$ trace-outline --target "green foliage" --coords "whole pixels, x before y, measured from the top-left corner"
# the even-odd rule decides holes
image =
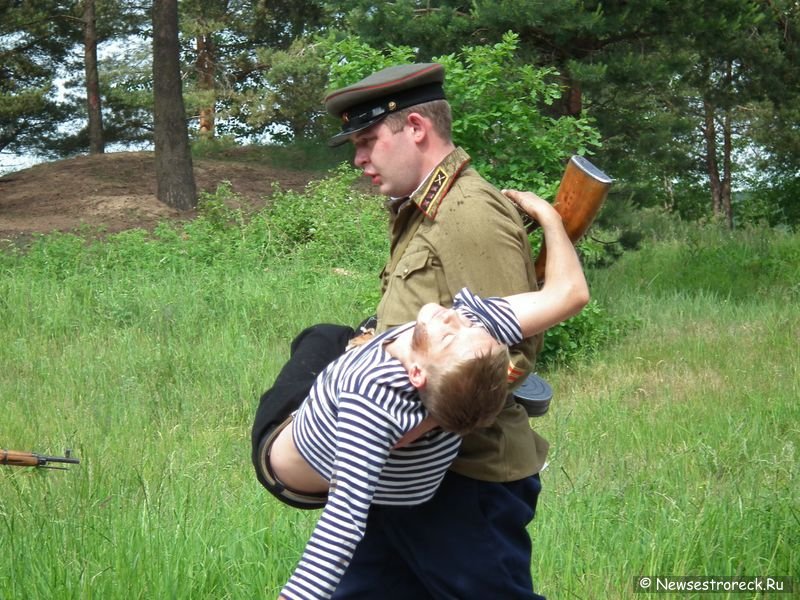
[[[317,140],[295,142],[290,145],[264,144],[240,145],[230,136],[216,136],[212,138],[195,139],[192,145],[192,153],[194,157],[204,158],[241,163],[255,163],[283,169],[314,173],[317,178],[324,178],[329,171],[350,158],[351,150],[346,145],[335,148],[331,148]]]
[[[579,314],[545,331],[543,347],[537,359],[536,367],[540,370],[548,370],[579,361],[592,359],[610,346],[618,341],[637,326],[636,318],[609,311],[604,304],[593,299]],[[593,226],[589,231],[578,243],[576,247],[584,269],[589,279],[592,273],[609,269],[624,252],[618,238],[619,232],[606,230]],[[540,248],[543,242],[541,229],[537,229],[528,236],[532,248]]]
[[[765,222],[742,226],[732,233],[720,222],[698,223],[681,219],[678,215],[656,208],[630,211],[632,219],[638,223],[635,247],[621,237],[617,243],[597,245],[596,239],[614,239],[615,232],[593,228],[590,237],[578,245],[591,285],[594,300],[578,315],[547,332],[540,361],[546,367],[579,357],[594,356],[641,325],[636,314],[622,314],[607,302],[618,286],[639,285],[655,297],[678,295],[719,298],[723,301],[739,303],[756,298],[784,298],[786,302],[797,302],[800,296],[800,239],[790,232],[769,227]],[[621,245],[628,250],[623,255]]]
[[[226,112],[230,116],[243,122],[248,130],[262,134],[267,131],[273,140],[283,143],[313,140],[317,142],[330,133],[331,125],[327,119],[321,101],[321,95],[327,84],[328,66],[320,47],[307,38],[296,39],[287,50],[265,47],[256,49],[256,60],[263,72],[259,85],[248,86],[232,99]]]
[[[791,228],[796,231],[800,223],[800,203],[796,201],[800,193],[800,180],[796,177],[776,177],[773,181],[766,185],[762,184],[755,185],[751,190],[734,196],[734,216],[736,225],[761,223],[774,227],[778,226]]]
[[[198,137],[191,145],[191,153],[194,158],[215,158],[237,153],[237,149],[241,148],[232,136],[224,135],[210,137]],[[244,152],[239,153],[244,155]]]
[[[734,226],[739,227],[746,225],[757,225],[761,224],[769,226],[787,225],[787,216],[784,212],[775,194],[768,191],[754,190],[733,195]]]
[[[682,219],[679,213],[670,211],[661,207],[641,208],[636,208],[630,203],[623,202],[614,212],[614,218],[608,222],[618,222],[623,230],[635,232],[636,236],[636,246],[626,246],[626,248],[639,249],[642,240],[672,240],[685,236],[688,229],[692,227],[689,221]]]
[[[703,218],[712,208],[707,159],[714,159],[721,168],[727,163],[721,154],[730,143],[734,189],[742,189],[744,172],[763,169],[754,158],[763,150],[770,158],[795,164],[787,173],[796,178],[798,82],[800,14],[795,3],[785,0],[766,4],[743,0],[725,0],[712,4],[690,0],[675,2],[641,1],[632,6],[627,3],[525,2],[514,0],[475,0],[469,3],[447,0],[427,4],[409,0],[398,0],[382,8],[366,0],[354,0],[347,3],[347,23],[351,30],[376,47],[386,43],[416,48],[422,61],[446,53],[457,53],[466,42],[487,46],[502,43],[503,35],[512,30],[519,38],[518,54],[526,64],[558,71],[560,90],[545,112],[551,116],[589,114],[602,135],[603,149],[598,155],[599,164],[618,179],[617,188],[640,206],[672,205],[688,219]],[[715,147],[708,146],[710,130],[704,119],[706,108],[716,127]],[[702,186],[703,193],[684,198],[679,188]],[[724,144],[721,134],[725,119],[735,130]],[[494,130],[491,125],[482,130],[490,139]],[[504,81],[513,87],[516,77],[510,75]]]
[[[239,202],[239,198],[232,190],[232,184],[228,181],[223,181],[213,193],[203,192],[199,195],[197,210],[212,229],[223,231],[232,227],[242,228],[244,224],[244,216],[241,208],[229,208],[231,201]]]
[[[641,238],[619,230],[605,230],[595,226],[590,229],[589,234],[581,239],[576,246],[584,268],[596,268],[610,265],[620,258],[626,250],[637,249]]]
[[[83,3],[74,1],[40,0],[36,2],[5,2],[0,5],[0,38],[4,43],[0,51],[0,116],[0,148],[23,154],[36,154],[58,158],[68,156],[88,149],[86,94],[83,55]],[[94,0],[99,44],[112,39],[125,46],[126,62],[134,62],[132,54],[133,37],[141,32],[150,18],[148,10],[121,0]],[[141,133],[147,126],[149,115],[142,121],[145,111],[137,110],[134,119],[129,95],[123,101],[108,90],[117,88],[116,71],[106,71],[101,64],[100,69],[105,141],[138,142],[150,135]],[[16,98],[25,102],[10,113],[6,102]],[[147,74],[148,84],[153,75],[151,69]],[[146,43],[149,53],[152,44]]]
[[[326,178],[310,183],[303,193],[276,188],[268,206],[253,214],[247,214],[240,208],[244,202],[231,189],[230,182],[222,182],[214,192],[201,193],[198,204],[198,217],[185,223],[162,223],[151,233],[139,229],[106,236],[103,241],[92,241],[93,235],[86,238],[73,234],[56,234],[36,237],[24,254],[26,265],[59,277],[88,267],[98,275],[124,268],[142,270],[168,268],[178,271],[192,270],[195,262],[212,268],[223,267],[232,272],[262,267],[274,261],[298,260],[323,269],[363,270],[374,275],[379,271],[388,253],[387,217],[381,198],[359,191],[355,183],[360,174],[344,163]],[[22,258],[19,251],[0,253],[0,259],[11,263]]]
[[[376,3],[369,0],[348,0],[348,2],[331,2],[341,6],[346,12],[347,31],[358,37],[371,46],[378,47],[393,45],[400,45],[417,49],[421,62],[426,62],[433,56],[447,53],[461,46],[464,42],[480,32],[480,37],[476,41],[483,43],[485,36],[480,25],[476,26],[470,19],[476,2],[471,2],[468,9],[464,2],[443,0],[423,4],[415,0],[401,0],[383,4],[376,10]]]
[[[109,142],[118,141],[131,144],[152,143],[153,114],[152,65],[151,49],[147,44],[131,42],[126,45],[126,52],[122,55],[112,55],[102,58],[99,66],[101,90],[104,110],[103,119],[104,137]]]
[[[354,185],[360,173],[343,163],[330,177],[310,184],[304,193],[276,190],[271,206],[266,211],[265,218],[279,232],[286,252],[298,252],[304,257],[335,266],[353,266],[369,269],[378,267],[388,254],[387,215],[381,198],[358,191]]]
[[[57,126],[70,118],[63,103],[55,98],[56,80],[72,45],[78,38],[79,31],[71,17],[70,7],[52,0],[43,0],[37,3],[27,2],[5,2],[0,5],[0,109],[0,150],[23,153],[29,151],[45,154],[52,149],[54,141],[58,136]]]
[[[509,32],[504,35],[502,41],[492,45],[466,47],[458,54],[452,54],[435,59],[446,67],[446,89],[454,114],[453,132],[455,141],[467,147],[479,172],[500,187],[531,190],[550,197],[554,191],[553,182],[559,180],[566,160],[574,154],[590,154],[600,146],[599,136],[589,119],[566,117],[552,118],[545,115],[545,108],[560,98],[562,91],[556,80],[557,72],[551,68],[538,68],[521,62],[518,56],[519,35]]]
[[[279,0],[257,3],[242,0],[204,1],[190,0],[181,4],[182,15],[181,28],[186,43],[184,47],[186,79],[185,93],[189,115],[198,115],[200,110],[213,108],[217,133],[235,135],[240,141],[269,138],[271,142],[301,141],[321,137],[326,125],[320,109],[320,90],[324,90],[327,67],[319,58],[314,45],[309,39],[327,20],[326,8],[317,0]],[[205,46],[209,60],[199,62],[194,42],[198,35],[211,42]]]
[[[338,89],[351,84],[375,72],[391,66],[407,63],[414,63],[417,59],[416,52],[408,46],[398,46],[389,44],[379,49],[364,42],[359,37],[349,36],[339,40],[336,36],[329,36],[320,41],[325,51],[326,62],[330,65],[329,82],[329,89]]]
[[[146,270],[168,268],[176,272],[185,272],[200,264],[233,272],[265,267],[276,262],[297,260],[319,269],[363,270],[373,274],[379,270],[387,252],[386,218],[381,199],[349,188],[357,174],[343,165],[339,172],[326,179],[311,183],[305,193],[277,190],[270,205],[255,214],[247,214],[241,209],[242,199],[232,192],[228,182],[224,182],[212,193],[203,193],[199,199],[197,219],[184,223],[162,223],[151,233],[141,230],[132,230],[104,237],[105,242],[92,241],[94,234],[86,238],[71,233],[37,237],[26,252],[27,264],[59,277],[82,268],[90,268],[99,276],[122,269]],[[3,255],[8,261],[19,255],[17,251]]]
[[[526,186],[543,193],[552,189],[558,170],[550,157],[553,146],[563,157],[573,152],[592,154],[600,130],[603,152],[595,154],[601,167],[618,178],[617,188],[639,206],[671,205],[684,219],[702,219],[710,212],[704,106],[712,110],[719,130],[723,118],[733,125],[733,189],[758,192],[741,198],[755,205],[738,207],[738,221],[761,219],[793,225],[797,220],[791,181],[797,179],[800,12],[792,1],[723,0],[712,6],[697,1],[625,3],[519,2],[514,0],[436,1],[398,0],[390,3],[280,0],[268,2],[192,0],[181,4],[184,95],[190,119],[200,107],[215,106],[217,132],[249,143],[269,132],[274,140],[323,139],[331,127],[320,106],[326,89],[385,65],[412,60],[454,57],[488,80],[493,76],[484,56],[508,45],[510,31],[516,36],[514,59],[495,89],[468,80],[463,86],[470,104],[483,103],[486,120],[458,123],[458,139],[474,156],[477,164],[498,184]],[[86,148],[80,13],[80,3],[45,1],[4,3],[0,14],[0,151],[65,156]],[[105,57],[100,66],[105,141],[139,146],[151,142],[152,116],[150,15],[147,6],[116,0],[97,0],[98,29],[103,50],[125,48],[117,56]],[[196,35],[213,39],[213,83],[198,84]],[[332,57],[311,36],[321,31],[331,40],[350,34],[349,49]],[[533,107],[554,121],[526,115]],[[494,105],[502,107],[502,119],[490,114]],[[754,172],[760,174],[757,184],[742,176]],[[576,122],[557,118],[562,115],[582,115]],[[386,52],[364,52],[367,44]],[[457,117],[472,114],[458,107]],[[470,55],[463,46],[481,51]]]
[[[499,187],[532,190],[546,196],[552,196],[563,170],[563,164],[571,155],[591,153],[600,146],[599,135],[588,118],[548,117],[543,110],[561,96],[561,89],[556,81],[557,71],[547,68],[537,68],[522,62],[518,55],[519,37],[509,31],[498,44],[467,46],[458,53],[433,58],[446,67],[445,90],[453,110],[453,133],[455,142],[465,147],[473,158],[473,164],[482,174]],[[327,57],[332,66],[330,82],[334,88],[350,84],[374,71],[393,65],[416,61],[414,49],[403,46],[389,46],[384,50],[375,49],[354,38],[331,42]]]
[[[165,225],[152,233],[137,231],[105,237],[56,234],[35,238],[28,247],[0,251],[0,395],[3,399],[3,447],[58,455],[68,446],[82,462],[65,472],[0,467],[0,531],[6,560],[0,578],[0,598],[105,598],[247,599],[277,596],[299,558],[318,515],[283,506],[257,486],[248,457],[248,434],[259,395],[270,385],[288,355],[291,337],[313,321],[349,322],[366,307],[350,300],[376,287],[374,271],[341,276],[322,264],[273,255],[261,262],[247,250],[270,230],[263,220],[246,230],[254,239],[236,246],[244,231],[235,226],[207,227],[209,238],[191,237],[199,228]],[[531,567],[537,590],[555,598],[641,599],[633,584],[641,574],[792,575],[800,562],[798,426],[797,359],[800,302],[785,293],[789,280],[797,284],[798,238],[761,227],[749,233],[712,231],[694,237],[699,267],[703,245],[723,246],[741,263],[762,240],[756,259],[779,262],[755,283],[761,292],[732,302],[724,294],[684,290],[681,279],[696,279],[690,273],[664,274],[678,262],[673,241],[653,241],[607,269],[589,271],[593,297],[608,310],[638,323],[594,360],[556,364],[546,373],[555,393],[549,413],[531,423],[549,442],[546,503],[531,531],[535,547],[548,548]],[[196,250],[215,237],[224,239],[221,255]],[[657,288],[657,280],[672,277],[672,287]]]
[[[611,314],[593,299],[579,314],[545,332],[543,348],[537,359],[537,369],[544,370],[552,369],[559,365],[572,364],[597,357],[622,338],[638,325],[635,317],[616,315]]]
[[[186,223],[162,223],[152,233],[142,230],[132,230],[98,239],[71,234],[54,234],[36,238],[24,254],[18,251],[0,253],[0,269],[29,269],[57,280],[65,280],[78,274],[97,280],[146,277],[149,272],[156,279],[171,276],[185,278],[198,271],[223,272],[231,278],[251,271],[291,269],[298,265],[319,274],[319,278],[359,277],[371,282],[366,288],[335,291],[360,308],[354,320],[373,312],[380,298],[377,276],[388,254],[387,217],[382,198],[358,190],[358,172],[344,163],[327,178],[310,183],[303,193],[276,189],[268,206],[254,214],[246,214],[239,207],[243,204],[225,181],[212,193],[201,193],[198,204],[198,217]],[[612,321],[601,306],[593,305],[571,321],[549,332],[541,363],[543,367],[590,355],[619,336],[624,326]],[[127,323],[130,310],[136,312],[134,296],[126,295],[111,302],[110,311]],[[587,263],[600,263],[599,253],[586,241],[583,250]]]

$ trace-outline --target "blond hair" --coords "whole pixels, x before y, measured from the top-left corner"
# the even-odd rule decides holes
[[[428,379],[424,388],[420,390],[421,401],[431,415],[444,430],[464,435],[478,428],[487,427],[492,424],[505,404],[508,394],[507,379],[508,375],[509,355],[507,347],[501,345],[493,348],[489,351],[459,362],[444,369],[432,364],[428,368]]]
[[[449,103],[445,100],[435,100],[412,106],[391,114],[384,119],[384,121],[392,133],[397,133],[402,129],[409,114],[415,112],[431,120],[435,132],[445,141],[451,141],[452,133],[452,115]]]

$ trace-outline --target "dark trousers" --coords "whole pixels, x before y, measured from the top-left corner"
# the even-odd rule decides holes
[[[533,518],[541,485],[538,475],[508,483],[481,482],[449,471],[433,499],[419,506],[405,507],[373,506],[370,511],[365,535],[357,547],[353,559],[333,596],[333,600],[376,598],[383,600],[466,600],[479,599],[528,600],[545,598],[534,593],[530,572],[531,542],[525,527]]]
[[[291,413],[298,409],[308,394],[318,374],[331,362],[342,354],[354,332],[352,328],[344,326],[327,324],[318,324],[310,327],[301,332],[292,342],[290,358],[281,370],[272,387],[261,396],[251,433],[252,449],[252,459],[258,481],[269,490],[270,485],[265,478],[260,466],[258,455],[260,442],[272,430],[286,420]]]

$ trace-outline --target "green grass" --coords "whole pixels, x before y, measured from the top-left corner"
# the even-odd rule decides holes
[[[638,575],[797,575],[800,561],[800,518],[798,448],[800,443],[799,366],[800,311],[777,302],[737,306],[710,298],[678,296],[667,299],[639,298],[638,308],[645,322],[642,328],[593,363],[553,373],[552,382],[558,398],[539,428],[553,444],[540,514],[532,529],[535,545],[544,551],[534,570],[537,579],[555,597],[634,597],[634,583]]]
[[[22,267],[3,274],[0,392],[3,398],[2,446],[56,454],[69,445],[82,462],[65,473],[6,468],[0,472],[0,543],[9,559],[0,568],[0,598],[160,598],[164,597],[251,598],[277,591],[311,528],[307,516],[271,503],[250,474],[248,428],[258,398],[286,359],[292,334],[315,320],[353,321],[360,308],[347,294],[366,284],[364,277],[326,273],[291,262],[272,269],[237,274],[203,265],[174,274],[122,269],[99,280],[87,274],[34,274]]]
[[[299,557],[317,516],[282,506],[258,486],[249,463],[249,427],[258,397],[285,361],[292,336],[312,321],[358,322],[376,298],[376,250],[346,260],[348,248],[321,252],[312,245],[287,254],[284,238],[201,221],[184,230],[162,229],[153,236],[136,231],[88,244],[73,236],[52,236],[36,242],[23,253],[7,248],[0,256],[0,447],[59,455],[68,446],[82,462],[65,472],[0,467],[0,599],[275,598]],[[609,311],[638,324],[587,360],[567,362],[547,373],[556,393],[550,412],[533,423],[551,442],[550,464],[543,474],[544,491],[531,532],[534,545],[533,575],[539,589],[551,598],[633,598],[638,575],[800,575],[800,474],[798,468],[800,437],[800,315],[795,258],[800,247],[797,237],[762,232],[762,236],[699,237],[691,253],[671,241],[652,245],[591,276],[594,298]],[[767,269],[756,277],[745,269],[738,280],[730,256],[751,256],[754,243]],[[731,291],[749,285],[750,294]]]
[[[233,161],[243,163],[253,162],[291,170],[316,171],[322,174],[342,162],[352,162],[353,153],[349,146],[330,147],[318,140],[299,142],[286,146],[276,144],[243,146],[239,145],[231,138],[219,137],[209,140],[197,140],[192,145],[192,153],[193,157]]]

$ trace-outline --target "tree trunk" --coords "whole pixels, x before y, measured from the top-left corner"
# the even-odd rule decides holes
[[[721,187],[721,206],[729,229],[733,229],[732,198],[732,160],[731,156],[732,152],[732,109],[726,108],[723,114],[723,157],[723,171]],[[733,76],[732,71],[732,64],[728,61],[725,76],[725,82],[726,88],[731,88]]]
[[[716,130],[714,117],[715,107],[706,99],[703,100],[704,112],[704,132],[706,147],[706,156],[705,158],[711,193],[713,214],[718,217],[721,213],[721,186],[719,170],[717,158]]]
[[[84,61],[88,116],[89,154],[104,154],[104,140],[99,82],[97,54],[97,39],[95,9],[95,0],[84,0],[83,9],[84,35]]]
[[[187,210],[195,207],[197,202],[196,185],[194,179],[182,90],[180,67],[178,32],[178,11],[177,0],[153,0],[153,75],[154,97],[154,131],[157,195],[162,202],[179,210]]]
[[[564,105],[564,114],[568,116],[577,118],[581,117],[583,105],[582,102],[582,89],[580,83],[569,75],[566,81],[566,85],[563,99]]]
[[[559,80],[561,84],[562,94],[558,101],[543,109],[546,114],[556,119],[563,116],[578,117],[582,115],[583,106],[582,89],[580,82],[573,78],[569,73],[564,72],[559,75]]]
[[[213,93],[214,87],[214,73],[215,51],[212,34],[209,33],[196,36],[196,48],[197,52],[196,67],[198,74],[198,89]],[[215,114],[213,100],[209,105],[201,107],[199,117],[199,132],[201,136],[209,138],[213,137],[215,132]]]
[[[729,229],[733,229],[732,196],[732,137],[731,114],[731,110],[726,110],[724,115],[723,134],[723,175],[721,185],[721,206]]]

